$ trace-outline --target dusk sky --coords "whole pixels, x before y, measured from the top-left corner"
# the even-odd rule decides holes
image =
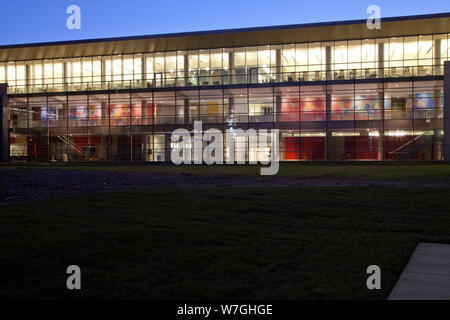
[[[341,1],[331,0],[306,1],[300,0],[237,0],[217,1],[193,0],[189,1],[119,0],[9,0],[3,1],[0,13],[1,45],[26,43],[140,35],[210,30],[319,22],[360,19],[368,18],[366,10],[369,5],[377,5],[381,7],[383,17],[401,16],[450,12],[450,2],[446,0],[413,1],[409,0],[345,0]],[[66,21],[69,16],[65,11],[69,5],[78,5],[81,9],[81,30],[70,30],[66,28]]]

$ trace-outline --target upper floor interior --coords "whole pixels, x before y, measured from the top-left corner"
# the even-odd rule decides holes
[[[261,28],[140,37],[0,47],[0,83],[8,83],[10,94],[144,88],[164,88],[198,86],[219,86],[224,85],[313,81],[438,76],[443,74],[443,65],[450,57],[450,14],[433,15],[384,19],[380,30],[367,29],[366,20],[266,28]]]

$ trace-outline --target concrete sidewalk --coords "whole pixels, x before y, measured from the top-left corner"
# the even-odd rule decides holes
[[[450,245],[421,243],[417,247],[388,300],[450,300]]]

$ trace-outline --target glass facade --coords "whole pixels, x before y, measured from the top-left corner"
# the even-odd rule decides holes
[[[170,140],[173,130],[183,128],[192,131],[197,120],[202,122],[204,131],[213,128],[223,132],[253,129],[279,129],[281,161],[357,161],[442,160],[445,148],[444,129],[450,122],[444,116],[444,96],[449,84],[444,82],[444,63],[450,59],[450,33],[440,34],[353,40],[173,51],[116,55],[88,56],[54,59],[0,62],[0,83],[8,83],[10,146],[11,159],[17,161],[49,161],[54,162],[93,161],[171,162],[171,152],[179,146]],[[269,147],[251,148],[247,137],[235,148],[246,148],[245,161],[264,161],[272,152]],[[229,138],[224,135],[225,161],[230,157]]]
[[[270,83],[383,78],[388,77],[417,77],[443,74],[443,62],[449,59],[450,38],[448,34],[419,36],[292,44],[182,51],[132,54],[128,55],[82,57],[66,59],[54,59],[30,61],[16,61],[0,62],[0,83],[7,82],[9,86],[9,92],[18,94],[46,92],[84,91],[108,89],[190,87],[194,86],[217,86],[233,84],[259,84]]]
[[[11,157],[17,160],[52,161],[136,161],[159,162],[170,161],[170,155],[174,145],[170,141],[171,133],[178,128],[187,128],[192,130],[194,121],[202,120],[204,129],[216,128],[224,131],[228,129],[280,129],[280,147],[281,161],[337,160],[441,160],[443,140],[443,80],[393,81],[395,80],[358,83],[300,84],[235,87],[215,89],[191,89],[117,92],[108,91],[104,93],[32,95],[10,97]],[[247,160],[263,157],[267,150],[247,150]]]

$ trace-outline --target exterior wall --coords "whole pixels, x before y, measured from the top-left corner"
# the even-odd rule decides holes
[[[8,105],[7,88],[7,84],[0,84],[0,162],[5,162],[9,161],[9,143],[8,138],[9,140],[8,119]]]
[[[284,44],[240,47],[227,47],[211,49],[166,51],[153,53],[145,52],[129,54],[77,56],[69,58],[51,58],[43,60],[16,60],[0,61],[0,82],[8,82],[10,94],[76,91],[88,91],[106,89],[133,89],[228,85],[233,84],[256,84],[307,81],[370,79],[439,76],[443,75],[443,62],[448,60],[450,41],[448,33],[389,38],[375,38],[367,39]]]
[[[444,160],[446,161],[450,161],[450,61],[446,61],[448,62],[445,62],[445,75],[444,79],[445,83],[445,89],[444,87],[445,93],[444,92],[445,101],[445,106],[444,111],[445,109],[444,128],[445,132],[444,149]]]
[[[280,129],[280,153],[282,161],[313,161],[442,160],[444,148],[444,87],[442,77],[429,80],[405,78],[399,80],[347,81],[254,85],[238,85],[176,89],[128,90],[62,94],[20,95],[10,96],[11,152],[12,160],[47,161],[124,161],[165,162],[170,161],[171,147],[170,136],[175,129],[186,128],[192,132],[194,121],[202,121],[204,131],[212,127],[224,131],[228,129]],[[246,160],[265,157],[269,150],[249,150]]]
[[[67,43],[0,47],[0,83],[8,82],[9,108],[2,108],[2,159],[37,161],[134,161],[157,162],[170,161],[171,149],[175,146],[170,141],[171,132],[179,128],[193,129],[194,121],[202,121],[204,129],[280,129],[281,160],[289,161],[443,160],[450,160],[450,134],[450,119],[449,66],[444,64],[450,57],[449,14],[383,19],[383,30],[368,30],[364,21],[189,34]],[[248,150],[247,160],[265,156],[271,150]],[[2,105],[7,105],[6,86],[0,88]]]

